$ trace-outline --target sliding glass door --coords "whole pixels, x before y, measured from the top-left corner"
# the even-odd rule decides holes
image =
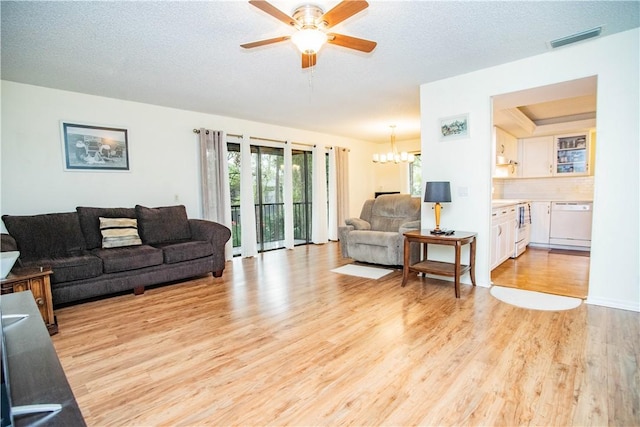
[[[258,252],[262,252],[266,250],[284,248],[284,203],[283,199],[284,157],[284,150],[280,148],[264,147],[251,145],[253,182],[254,186],[254,198],[256,210]]]
[[[284,173],[284,150],[279,148],[251,145],[251,161],[255,208],[257,243],[259,252],[276,249],[284,248],[284,197],[283,193]],[[311,152],[294,150],[292,154],[293,203],[294,241],[296,245],[309,243],[311,239],[311,164]],[[240,201],[240,145],[236,143],[228,143],[228,158],[230,189],[232,210],[232,235],[234,251],[234,255],[239,255],[241,242]]]
[[[292,157],[293,201],[294,223],[294,241],[296,245],[309,243],[311,240],[312,198],[312,154],[308,151],[292,150]]]

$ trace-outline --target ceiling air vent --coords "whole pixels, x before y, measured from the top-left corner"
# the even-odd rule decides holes
[[[556,48],[588,39],[599,36],[602,30],[602,25],[582,32],[571,35],[561,38],[553,40],[549,42],[551,48]]]

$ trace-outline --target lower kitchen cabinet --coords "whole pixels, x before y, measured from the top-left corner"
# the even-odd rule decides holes
[[[530,244],[535,245],[543,245],[548,246],[550,241],[550,227],[551,205],[551,201],[537,201],[531,203],[531,227]]]
[[[492,270],[506,260],[513,254],[515,245],[515,232],[517,225],[517,205],[505,206],[507,207],[495,208],[492,211],[491,248],[490,258]]]

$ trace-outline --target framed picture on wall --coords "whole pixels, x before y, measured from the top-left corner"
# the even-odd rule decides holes
[[[129,154],[128,133],[127,129],[122,128],[72,123],[61,121],[61,138],[63,147],[64,167],[65,171],[129,171]]]
[[[469,113],[456,116],[440,119],[440,140],[446,140],[468,138],[469,136]]]

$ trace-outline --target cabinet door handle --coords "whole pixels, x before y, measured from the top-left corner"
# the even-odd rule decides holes
[[[499,229],[498,236],[501,236],[502,232],[502,228],[499,224],[498,229]]]
[[[35,300],[36,304],[41,307],[44,305],[44,302],[43,298],[38,298],[36,299]]]

